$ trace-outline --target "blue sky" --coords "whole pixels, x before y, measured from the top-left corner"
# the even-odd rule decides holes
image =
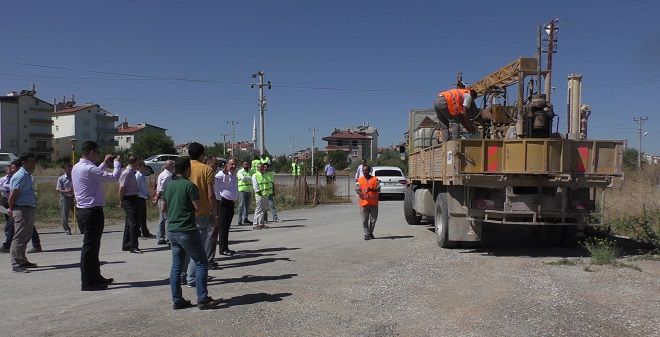
[[[560,115],[560,130],[565,131],[566,77],[572,73],[583,73],[583,103],[591,104],[590,138],[628,139],[630,147],[638,148],[634,116],[647,116],[643,150],[660,155],[660,116],[657,112],[660,83],[660,6],[657,1],[479,1],[461,4],[438,1],[221,1],[117,0],[111,1],[67,0],[55,1],[35,0],[28,2],[4,2],[1,9],[0,92],[27,89],[35,82],[39,97],[50,100],[74,94],[78,103],[95,102],[133,124],[143,121],[166,128],[177,144],[195,140],[206,144],[223,139],[221,134],[231,131],[226,121],[237,121],[237,140],[251,139],[253,118],[258,116],[257,89],[250,89],[251,74],[262,69],[274,87],[267,91],[266,144],[271,153],[290,153],[292,141],[298,149],[311,146],[311,128],[319,129],[318,140],[334,129],[368,122],[379,129],[381,147],[400,142],[407,127],[407,113],[412,108],[430,108],[437,92],[451,87],[459,70],[467,82],[475,81],[520,56],[535,56],[537,26],[559,17],[558,50],[554,57],[553,78],[555,112]]]

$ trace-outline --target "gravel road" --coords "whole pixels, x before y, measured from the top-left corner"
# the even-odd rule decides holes
[[[28,274],[12,274],[8,253],[0,260],[0,335],[5,336],[327,336],[660,336],[660,263],[652,261],[632,261],[643,271],[607,266],[591,267],[593,272],[584,271],[584,266],[555,266],[544,263],[580,253],[576,250],[508,245],[503,247],[442,250],[436,244],[434,234],[427,226],[407,226],[403,218],[401,201],[383,201],[373,241],[363,241],[357,206],[344,204],[281,212],[282,224],[274,224],[270,230],[254,231],[246,227],[235,227],[230,234],[232,246],[239,254],[218,260],[224,270],[210,271],[209,291],[211,296],[224,299],[218,310],[200,311],[195,308],[172,311],[168,281],[171,255],[153,240],[139,241],[144,254],[138,255],[121,252],[121,227],[106,226],[101,253],[103,275],[116,280],[109,290],[100,292],[80,292],[78,263],[82,236],[66,236],[59,232],[43,230],[42,239],[45,252],[27,256],[41,267]],[[194,289],[184,287],[184,297],[195,301]]]

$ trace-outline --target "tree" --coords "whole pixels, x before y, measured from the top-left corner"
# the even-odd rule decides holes
[[[348,160],[348,156],[347,152],[341,151],[330,151],[327,155],[327,159],[331,162],[332,162],[333,167],[337,170],[343,170],[347,168],[350,163]]]
[[[630,170],[636,170],[638,165],[638,150],[634,148],[629,148],[624,151],[623,158],[623,165],[625,169]],[[641,163],[643,167],[646,163],[644,157],[642,157]]]
[[[400,153],[395,149],[389,148],[391,149],[387,149],[380,154],[377,161],[377,165],[382,166],[395,166],[400,168],[405,174],[407,171],[407,162],[400,160]]]
[[[131,147],[131,152],[135,155],[143,159],[156,154],[175,154],[174,142],[170,136],[155,132],[148,132],[147,134],[141,135]]]

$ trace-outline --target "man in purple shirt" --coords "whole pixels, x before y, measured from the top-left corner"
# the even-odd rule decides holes
[[[138,237],[140,236],[139,217],[140,208],[139,205],[140,201],[138,183],[135,174],[139,166],[139,158],[135,156],[131,156],[128,160],[128,165],[121,174],[119,181],[119,199],[126,215],[125,220],[125,225],[123,239],[122,250],[138,254],[142,253],[138,246]]]
[[[106,155],[103,162],[98,168],[95,163],[100,157],[97,143],[93,141],[85,141],[82,145],[82,155],[80,161],[72,168],[72,179],[77,211],[77,218],[84,234],[80,265],[81,273],[81,291],[93,291],[107,289],[107,284],[111,283],[114,279],[101,276],[100,270],[99,253],[104,224],[104,197],[103,182],[113,182],[119,179],[121,165],[119,159],[111,155]],[[112,173],[106,172],[106,167],[113,163],[114,158],[114,168]]]
[[[228,248],[228,235],[230,226],[234,213],[234,206],[235,202],[238,198],[238,180],[236,174],[236,159],[230,159],[225,165],[215,176],[214,191],[217,202],[218,218],[220,231],[219,246],[220,254],[229,256],[236,253]],[[213,249],[213,257],[215,254],[215,249]],[[212,262],[212,258],[208,261]]]

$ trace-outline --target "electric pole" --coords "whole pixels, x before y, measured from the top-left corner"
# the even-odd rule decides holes
[[[259,83],[251,85],[251,88],[258,87],[259,91],[259,97],[258,104],[260,113],[259,130],[259,150],[261,156],[266,152],[265,147],[265,128],[264,113],[266,109],[267,101],[264,94],[264,86],[271,90],[271,82],[264,83],[264,77],[265,73],[260,70],[256,73],[252,74],[252,78],[259,78]]]
[[[232,144],[232,156],[235,156],[235,145],[236,141],[235,137],[236,133],[235,129],[235,125],[240,124],[238,123],[240,122],[236,121],[231,120],[233,121],[226,121],[226,123],[231,125]]]
[[[643,123],[649,118],[647,117],[643,117],[639,116],[641,117],[634,117],[632,120],[638,124],[638,139],[639,143],[638,156],[638,169],[642,168],[641,167],[642,144],[642,136],[646,136],[646,133],[643,133],[642,128]]]
[[[292,162],[293,162],[295,154],[295,142],[297,138],[298,137],[290,137],[290,140],[291,144],[292,145],[288,146],[292,148],[292,157],[291,155]]]
[[[225,159],[227,158],[226,153],[227,148],[226,139],[229,134],[227,133],[222,133],[221,135],[223,138],[223,156]],[[232,152],[232,156],[234,155]]]
[[[311,159],[311,171],[312,175],[315,175],[314,155],[315,145],[315,139],[316,131],[318,131],[318,129],[312,128],[309,130],[312,131],[312,140]]]

